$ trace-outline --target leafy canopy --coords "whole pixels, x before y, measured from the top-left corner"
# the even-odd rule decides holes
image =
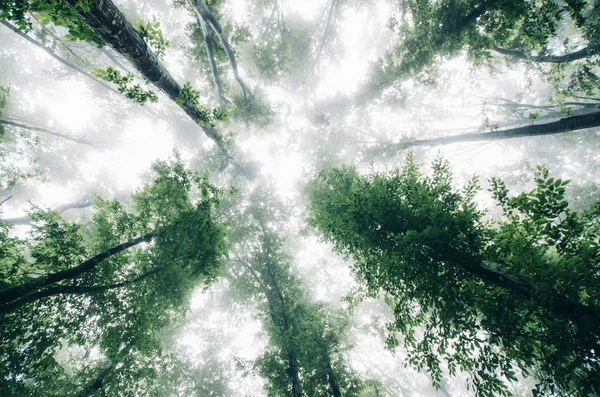
[[[532,372],[539,381],[535,390],[538,395],[555,392],[582,396],[592,395],[600,390],[599,360],[600,284],[598,277],[600,252],[599,203],[581,214],[569,210],[564,194],[566,182],[549,177],[547,169],[540,167],[534,191],[510,197],[504,182],[492,179],[492,194],[504,212],[504,219],[492,222],[483,222],[484,211],[479,210],[473,201],[479,186],[475,177],[461,191],[453,187],[448,163],[441,159],[434,161],[432,176],[424,176],[410,155],[403,169],[385,173],[360,174],[352,166],[322,170],[308,186],[310,222],[340,252],[354,259],[354,271],[367,296],[384,296],[395,313],[388,342],[392,348],[402,342],[408,351],[410,363],[418,369],[427,368],[436,387],[442,378],[442,361],[452,375],[461,370],[472,374],[469,383],[482,396],[508,395],[507,381],[516,381],[517,368],[526,377]]]
[[[44,390],[44,395],[53,396],[75,395],[103,373],[104,392],[108,395],[161,395],[155,389],[161,376],[168,376],[174,358],[162,349],[170,326],[185,310],[191,291],[199,284],[213,282],[219,274],[221,263],[226,251],[224,227],[214,215],[222,194],[207,179],[185,169],[180,160],[169,163],[159,162],[153,166],[154,180],[133,196],[130,209],[118,201],[97,199],[91,222],[67,222],[54,212],[34,208],[30,215],[34,226],[25,238],[9,235],[9,225],[0,224],[0,273],[4,282],[0,289],[0,293],[62,270],[71,269],[82,261],[141,235],[149,236],[144,243],[109,256],[91,269],[35,290],[25,297],[25,304],[2,315],[0,351],[0,395],[31,395],[36,390]],[[77,351],[88,351],[84,357],[78,356]],[[40,293],[38,300],[27,298]]]

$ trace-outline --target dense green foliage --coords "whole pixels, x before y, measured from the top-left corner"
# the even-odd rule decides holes
[[[142,105],[148,102],[156,103],[158,100],[158,96],[151,91],[145,90],[138,84],[131,86],[130,85],[134,78],[132,74],[128,73],[124,76],[117,70],[109,66],[105,70],[101,69],[97,69],[93,72],[95,76],[116,85],[119,92],[123,94],[126,98],[130,99],[134,102]]]
[[[71,40],[82,40],[102,46],[104,43],[102,39],[78,16],[76,8],[71,6],[63,0],[42,0],[26,1],[2,0],[0,3],[0,19],[12,21],[21,32],[27,32],[31,30],[32,26],[29,13],[36,15],[42,25],[46,25],[52,23],[57,26],[62,26],[68,29],[68,34],[66,37]],[[77,2],[77,7],[86,11],[89,7],[87,0],[82,0]]]
[[[427,368],[436,385],[442,378],[442,361],[452,376],[458,369],[472,373],[470,384],[482,396],[508,395],[505,381],[516,381],[517,367],[525,377],[532,372],[538,381],[534,394],[539,395],[552,394],[590,396],[600,392],[600,367],[598,357],[600,334],[600,283],[598,276],[600,253],[599,202],[582,214],[570,211],[564,197],[566,182],[550,178],[546,169],[540,168],[533,191],[510,197],[503,182],[493,178],[491,191],[505,215],[502,220],[487,223],[473,201],[478,188],[476,179],[472,179],[461,191],[453,188],[448,164],[440,159],[433,163],[433,175],[425,178],[410,156],[403,169],[387,173],[360,174],[352,167],[323,170],[309,186],[310,222],[340,252],[355,259],[354,270],[367,296],[384,296],[394,312],[394,322],[389,325],[389,346],[398,346],[400,337],[409,354],[409,362],[418,369]]]
[[[103,390],[103,395],[162,395],[158,389],[161,377],[168,376],[174,359],[162,349],[168,327],[181,316],[193,288],[199,284],[212,282],[216,277],[226,250],[223,227],[215,218],[214,211],[220,200],[220,192],[202,178],[185,169],[180,161],[169,163],[158,163],[153,167],[154,181],[132,196],[131,210],[117,201],[98,200],[90,223],[67,222],[54,212],[34,208],[30,213],[34,228],[23,238],[9,235],[9,225],[0,224],[0,273],[2,277],[0,364],[0,395],[38,395],[42,389],[45,396],[77,395],[90,387]],[[144,236],[139,243],[126,250],[110,254],[92,267],[50,283],[41,284],[40,280],[81,268],[87,259],[109,251],[124,241],[132,241],[137,236]],[[101,382],[93,382],[101,375]]]
[[[567,1],[563,3],[552,1],[539,2],[526,0],[493,1],[439,1],[415,0],[401,3],[402,16],[400,21],[392,18],[391,25],[398,35],[399,41],[394,50],[388,54],[384,66],[386,79],[426,74],[433,71],[439,61],[456,57],[465,51],[474,62],[481,63],[492,59],[492,53],[503,54],[515,60],[519,59],[534,62],[548,62],[557,64],[550,73],[556,79],[567,80],[569,89],[586,93],[592,83],[594,92],[598,91],[597,64],[590,58],[600,51],[600,20],[597,3],[593,1]],[[564,64],[585,58],[589,59],[568,68]],[[584,40],[572,39],[580,34]],[[582,46],[586,49],[585,53],[578,53]]]
[[[204,125],[214,127],[216,121],[222,121],[226,120],[228,116],[228,112],[219,108],[214,108],[210,109],[204,106],[199,103],[200,94],[199,91],[193,89],[190,82],[186,82],[183,87],[180,96],[177,100],[177,104],[181,106],[188,106],[196,108],[200,113],[202,117],[201,123]]]

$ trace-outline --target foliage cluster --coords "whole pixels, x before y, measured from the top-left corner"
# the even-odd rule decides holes
[[[229,114],[226,110],[219,108],[214,108],[210,109],[204,106],[199,103],[200,94],[199,91],[193,89],[190,82],[186,82],[183,87],[179,97],[176,102],[179,106],[189,106],[198,110],[201,116],[200,124],[204,126],[209,126],[214,127],[216,121],[224,121],[228,119]]]
[[[476,64],[492,61],[492,53],[501,53],[510,59],[538,63],[550,62],[554,66],[544,71],[552,79],[567,83],[557,94],[570,96],[582,92],[589,96],[598,91],[598,63],[591,58],[599,52],[599,28],[598,5],[595,1],[540,2],[528,0],[490,1],[444,1],[413,0],[402,3],[401,21],[392,18],[390,26],[398,35],[399,41],[394,50],[386,57],[382,73],[398,77],[421,76],[420,80],[426,80],[433,75],[436,64],[443,59],[453,58],[465,51]],[[582,42],[573,44],[571,38],[576,35],[582,35]],[[586,52],[578,55],[574,50],[583,45]],[[564,34],[565,31],[575,30],[575,34]]]
[[[123,94],[126,98],[130,99],[134,102],[143,105],[148,102],[154,103],[158,102],[158,96],[151,91],[145,90],[138,84],[132,86],[128,85],[133,81],[134,77],[131,73],[128,73],[124,76],[117,70],[109,66],[105,69],[96,69],[92,72],[95,76],[116,85],[119,92]]]
[[[31,30],[32,26],[28,13],[32,13],[36,15],[43,26],[52,23],[57,26],[62,26],[68,29],[68,33],[66,37],[71,40],[81,40],[96,44],[100,47],[104,45],[104,41],[99,37],[97,33],[86,24],[77,13],[77,9],[87,12],[89,8],[88,0],[79,0],[74,8],[66,2],[61,0],[43,0],[21,1],[8,0],[4,1],[0,4],[0,19],[8,20],[13,22],[20,32],[26,33]]]
[[[146,22],[142,20],[138,21],[134,26],[140,35],[150,46],[153,50],[157,57],[162,60],[164,57],[166,51],[170,44],[170,42],[164,39],[162,31],[160,28],[160,22],[156,20],[154,16],[152,22]]]
[[[392,348],[400,343],[397,332],[408,351],[410,364],[418,369],[427,368],[435,384],[439,385],[444,361],[451,375],[460,370],[473,374],[469,382],[480,396],[509,395],[506,381],[515,381],[518,371],[526,377],[532,372],[538,380],[535,395],[564,394],[590,396],[600,391],[600,372],[598,356],[600,328],[600,283],[598,276],[600,253],[600,202],[581,214],[571,211],[564,197],[566,182],[549,177],[547,169],[540,167],[536,180],[537,186],[533,191],[510,198],[505,184],[496,178],[491,181],[493,195],[504,212],[504,220],[487,223],[473,201],[479,186],[474,178],[461,190],[453,189],[448,163],[439,159],[433,163],[433,176],[424,177],[410,155],[404,167],[388,174],[374,173],[362,176],[351,166],[321,171],[308,188],[310,199],[310,222],[339,252],[353,257],[355,273],[367,296],[384,296],[395,313],[388,342]]]
[[[132,210],[117,201],[97,198],[92,222],[80,223],[64,221],[57,213],[34,208],[31,213],[34,228],[23,238],[9,235],[9,225],[0,224],[0,273],[4,282],[0,290],[1,334],[0,351],[1,395],[30,395],[42,389],[47,396],[77,395],[90,387],[103,388],[104,395],[158,395],[159,380],[169,374],[173,358],[162,349],[167,327],[183,313],[192,290],[200,283],[211,283],[220,272],[220,265],[226,250],[224,228],[214,216],[222,194],[204,178],[187,171],[179,160],[171,163],[158,163],[153,166],[154,181],[132,196]],[[115,250],[123,241],[137,241],[137,249]],[[101,262],[80,271],[85,263],[103,254]],[[88,353],[81,357],[76,353],[82,349]]]

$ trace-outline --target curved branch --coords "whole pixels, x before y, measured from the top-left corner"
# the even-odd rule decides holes
[[[510,50],[497,47],[494,47],[493,50],[498,53],[503,55],[510,56],[520,59],[534,62],[539,63],[564,63],[571,62],[577,60],[586,58],[595,54],[589,51],[588,47],[585,47],[575,52],[559,56],[551,55],[540,55],[534,56],[523,53],[525,52],[514,50]]]
[[[92,199],[91,201],[92,196],[84,196],[80,201],[59,205],[54,211],[60,214],[64,213],[68,210],[73,209],[86,208],[93,205]],[[28,216],[21,216],[23,217],[6,218],[1,221],[8,224],[17,225],[30,225],[31,221]]]

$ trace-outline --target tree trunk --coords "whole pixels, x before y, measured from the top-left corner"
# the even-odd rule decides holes
[[[534,62],[539,63],[566,63],[571,62],[577,60],[586,58],[594,54],[589,51],[588,47],[585,47],[575,52],[559,56],[549,55],[538,55],[536,56],[528,55],[523,52],[515,50],[510,50],[497,47],[494,47],[493,50],[498,53],[503,55],[510,56],[520,59]]]
[[[330,362],[328,362],[327,365],[328,381],[330,386],[332,390],[332,393],[334,397],[342,397],[342,396],[341,392],[337,383],[336,377]]]
[[[147,234],[113,247],[88,259],[76,266],[65,270],[42,276],[15,287],[10,288],[0,292],[0,306],[5,306],[13,302],[39,290],[41,288],[57,283],[61,281],[74,279],[87,272],[90,272],[104,260],[140,243],[151,241],[154,236],[153,234]]]
[[[179,99],[183,89],[164,66],[131,24],[111,0],[91,0],[86,3],[88,10],[83,10],[78,6],[79,0],[65,0],[74,7],[85,22],[108,44],[116,51],[126,57],[142,74],[148,80],[175,102]],[[235,164],[229,150],[224,146],[221,134],[211,127],[202,125],[204,116],[196,107],[185,104],[178,104],[195,123],[200,125],[205,134],[216,143],[220,150],[227,159]]]
[[[557,121],[549,123],[537,125],[532,125],[486,133],[469,133],[446,137],[410,141],[400,145],[404,149],[420,146],[428,146],[441,145],[464,142],[470,142],[491,141],[509,139],[523,137],[540,136],[557,134],[600,126],[600,112],[595,112],[586,115],[569,117],[563,118]]]
[[[200,24],[203,32],[207,57],[211,68],[211,72],[214,84],[217,91],[217,95],[223,109],[229,105],[229,101],[224,97],[222,86],[214,53],[213,40],[214,35],[213,32],[204,19],[198,18]]]

